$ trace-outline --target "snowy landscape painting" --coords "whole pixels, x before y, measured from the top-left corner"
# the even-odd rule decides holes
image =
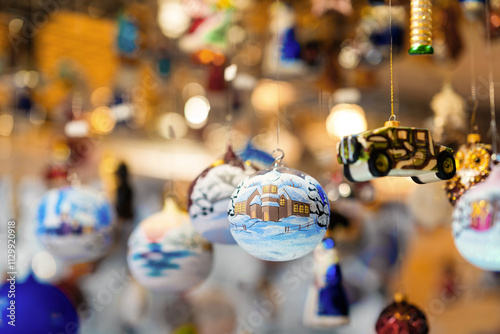
[[[225,163],[208,169],[197,178],[193,184],[189,197],[189,214],[193,225],[197,232],[210,242],[226,244],[235,244],[234,239],[229,230],[227,216],[227,207],[229,203],[231,195],[237,185],[247,176],[255,172],[255,169],[242,162],[238,165],[234,165]]]
[[[233,193],[228,211],[231,232],[238,244],[248,252],[258,258],[270,261],[286,261],[301,257],[313,250],[316,245],[321,242],[329,222],[329,204],[325,193],[317,181],[308,175],[295,170],[282,167],[277,167],[272,169],[259,172],[244,180]]]

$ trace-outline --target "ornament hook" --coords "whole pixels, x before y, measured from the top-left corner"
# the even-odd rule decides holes
[[[277,148],[273,150],[272,155],[274,159],[275,159],[274,164],[275,167],[280,166],[282,165],[282,161],[284,157],[284,152],[282,149],[278,148]]]

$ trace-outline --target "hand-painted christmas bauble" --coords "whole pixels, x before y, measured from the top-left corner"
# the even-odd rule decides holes
[[[470,21],[474,21],[479,19],[483,16],[485,11],[484,9],[485,4],[485,0],[459,0],[463,12],[465,17]]]
[[[323,189],[314,178],[297,170],[276,165],[272,168],[257,172],[240,183],[231,196],[231,202],[228,209],[231,233],[238,244],[250,254],[263,260],[274,261],[285,261],[298,258],[310,252],[321,242],[328,226],[330,210],[327,197]]]
[[[112,211],[109,202],[93,189],[82,187],[67,187],[49,190],[42,198],[37,208],[38,237],[47,250],[55,256],[68,261],[81,262],[94,260],[104,255],[111,245],[113,240]]]
[[[381,313],[376,324],[376,330],[377,334],[392,334],[396,333],[417,334],[427,334],[429,330],[425,314],[419,309],[411,304],[407,303],[402,297],[395,296],[396,300],[384,309]]]
[[[487,270],[496,271],[500,271],[500,166],[496,166],[492,170],[490,175],[482,182],[476,185],[465,193],[457,203],[454,210],[452,226],[455,245],[460,254],[469,262],[478,267]]]
[[[21,283],[14,281],[8,281],[0,287],[0,308],[1,312],[0,327],[1,334],[18,333],[59,333],[78,334],[79,322],[78,316],[73,306],[66,296],[57,288],[47,284],[43,284],[36,281],[33,276],[29,276],[25,282]]]
[[[315,327],[329,328],[342,325],[349,323],[348,312],[348,304],[345,292],[342,285],[342,276],[338,258],[334,245],[333,239],[327,236],[323,240],[313,251],[315,261],[313,285],[310,287],[304,313],[303,321],[306,326]]]
[[[191,221],[196,231],[209,241],[214,243],[231,244],[235,243],[234,239],[229,230],[227,215],[227,209],[231,195],[237,185],[247,176],[253,174],[256,170],[251,166],[239,159],[229,147],[223,160],[216,161],[196,178],[190,187],[188,204]]]
[[[166,199],[164,210],[151,216],[139,224],[130,236],[128,243],[128,265],[133,276],[141,285],[151,290],[161,292],[183,292],[202,282],[210,274],[212,262],[212,252],[211,245],[197,234],[190,223],[188,214],[180,210],[175,201],[171,198]]]
[[[467,144],[461,146],[458,150],[455,157],[457,171],[455,176],[446,182],[446,191],[449,201],[454,205],[467,190],[478,183],[484,180],[489,174],[491,169],[490,167],[491,145],[480,143],[480,136],[476,134],[470,134],[467,139]]]

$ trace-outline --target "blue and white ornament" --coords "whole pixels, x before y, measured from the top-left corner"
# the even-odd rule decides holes
[[[113,238],[113,225],[112,210],[108,201],[97,192],[90,188],[69,186],[57,189],[52,189],[45,193],[38,206],[37,213],[37,234],[39,239],[44,246],[52,255],[61,259],[76,262],[83,262],[95,260],[104,255],[110,248]]]
[[[212,250],[211,245],[197,234],[190,223],[188,214],[180,210],[173,198],[166,198],[164,210],[151,216],[139,224],[130,236],[128,243],[128,252],[127,261],[132,275],[141,285],[150,290],[158,292],[171,292],[180,293],[194,287],[208,277],[212,266]]]
[[[238,244],[250,254],[262,260],[275,261],[287,261],[301,257],[312,251],[322,240],[328,226],[330,211],[328,199],[323,189],[315,179],[308,175],[296,170],[284,167],[276,163],[274,167],[258,172],[247,178],[236,188],[231,197],[231,202],[228,208],[228,215],[231,233]]]

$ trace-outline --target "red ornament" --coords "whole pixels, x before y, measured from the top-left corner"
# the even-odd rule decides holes
[[[428,334],[429,329],[425,315],[420,309],[406,302],[403,298],[396,296],[395,301],[385,308],[381,313],[376,324],[376,330],[377,334]]]

